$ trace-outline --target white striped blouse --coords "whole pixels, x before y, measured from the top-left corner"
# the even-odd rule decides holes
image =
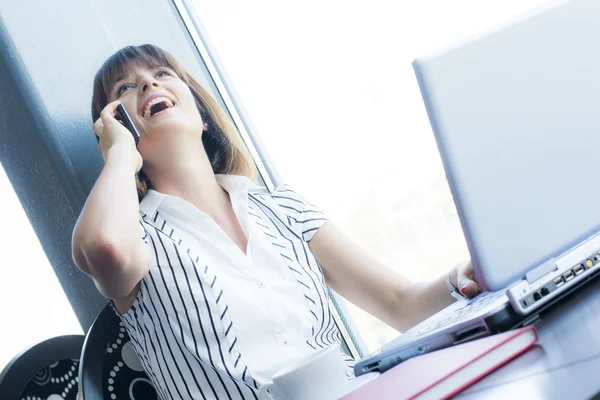
[[[308,243],[316,232],[329,218],[287,186],[282,186],[269,193],[245,177],[228,175],[216,175],[218,183],[229,193],[234,211],[248,239],[248,247],[245,255],[210,217],[183,199],[150,190],[140,204],[140,224],[143,240],[150,248],[153,260],[149,273],[142,280],[139,292],[130,310],[120,316],[131,338],[133,347],[162,399],[257,399],[257,389],[274,373],[286,365],[307,356],[313,351],[340,342],[340,335],[329,308],[329,295],[322,271],[309,249]],[[352,374],[353,359],[341,354],[348,366],[348,375]]]

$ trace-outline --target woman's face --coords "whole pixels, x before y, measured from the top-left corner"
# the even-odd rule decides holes
[[[109,102],[120,100],[130,116],[140,135],[138,149],[145,160],[154,153],[153,149],[167,150],[169,143],[173,144],[178,142],[180,138],[191,135],[201,139],[203,123],[192,94],[188,86],[177,75],[174,71],[166,67],[151,68],[143,65],[131,65],[125,76],[115,82],[109,94]]]

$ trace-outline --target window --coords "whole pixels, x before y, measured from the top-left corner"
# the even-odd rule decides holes
[[[421,281],[437,277],[469,255],[411,65],[413,58],[463,37],[502,22],[517,14],[544,4],[550,0],[418,0],[399,2],[379,0],[372,1],[310,0],[300,2],[223,0],[219,1],[191,0],[212,43],[255,128],[279,173],[304,196],[321,207],[357,242],[381,260],[412,280]],[[370,351],[397,336],[398,332],[353,306],[347,305]]]
[[[83,334],[81,328],[29,221],[3,169],[0,166],[0,196],[4,217],[4,229],[0,230],[0,252],[2,259],[0,270],[0,304],[2,304],[2,328],[0,350],[0,371],[16,355],[30,346],[49,338],[67,334]]]

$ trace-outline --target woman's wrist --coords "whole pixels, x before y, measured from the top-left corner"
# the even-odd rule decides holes
[[[458,271],[458,266],[456,266],[450,270],[446,276],[446,285],[450,295],[456,299],[461,299],[465,297],[461,292],[456,283]]]
[[[106,152],[104,156],[105,164],[117,162],[124,162],[130,165],[132,169],[133,175],[139,171],[139,160],[136,159],[135,148],[136,147],[132,147],[130,143],[124,142],[120,142],[112,145]]]
[[[449,281],[456,290],[458,290],[458,286],[456,281],[457,279],[458,269],[458,265],[456,265],[449,271],[448,275],[448,279]]]

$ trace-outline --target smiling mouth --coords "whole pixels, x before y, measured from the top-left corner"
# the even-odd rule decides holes
[[[149,118],[167,109],[175,106],[175,104],[169,99],[165,97],[158,97],[149,102],[144,111],[143,118]]]

